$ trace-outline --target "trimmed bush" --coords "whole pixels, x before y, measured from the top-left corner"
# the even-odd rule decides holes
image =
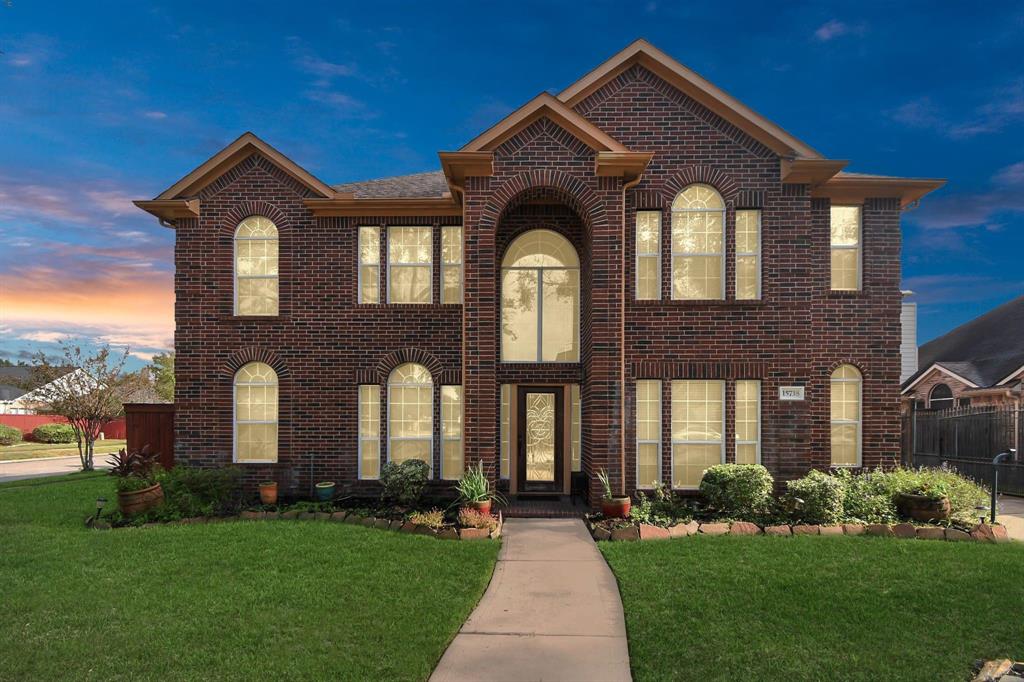
[[[767,469],[761,465],[749,464],[722,464],[709,467],[705,472],[700,483],[700,491],[708,505],[718,514],[724,517],[746,520],[753,520],[763,515],[769,508],[772,500],[773,480]]]
[[[390,462],[381,469],[380,480],[383,489],[382,496],[385,501],[402,506],[415,507],[419,502],[429,477],[429,466],[421,460],[415,459],[408,459],[400,463]]]
[[[927,491],[939,491],[949,499],[951,510],[950,520],[961,525],[973,525],[979,516],[976,506],[989,504],[989,493],[986,488],[963,476],[949,467],[939,468],[899,468],[889,471],[880,470],[855,476],[850,476],[846,487],[889,500],[894,518],[897,497],[902,494],[917,494]]]
[[[36,427],[32,432],[32,439],[37,442],[54,444],[61,443],[76,443],[76,436],[73,428],[67,424],[55,424],[46,424]]]
[[[23,439],[22,432],[16,428],[4,425],[0,425],[0,445],[6,446],[13,445],[22,441]]]
[[[884,479],[888,474],[882,470],[862,472],[856,475],[847,469],[840,469],[833,472],[833,476],[843,482],[844,489],[843,512],[845,522],[872,524],[896,522],[899,517],[894,498],[887,489]]]
[[[814,469],[805,477],[787,482],[787,495],[786,504],[791,510],[794,520],[807,524],[818,525],[832,525],[842,522],[844,514],[845,485],[841,479]]]

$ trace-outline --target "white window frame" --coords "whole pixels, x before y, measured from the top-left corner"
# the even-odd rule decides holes
[[[429,466],[428,478],[432,480],[434,476],[434,401],[434,390],[435,386],[433,380],[428,384],[412,383],[392,383],[389,375],[387,386],[387,463],[392,462],[391,446],[393,441],[421,441],[426,440],[430,443]],[[393,402],[392,391],[392,386],[405,386],[421,388],[429,384],[431,394],[431,432],[429,437],[396,437],[392,436],[390,415]]]
[[[863,373],[857,366],[847,363],[843,365],[851,366],[857,371],[858,377],[854,379],[844,378],[834,378],[830,372],[829,379],[829,391],[830,428],[829,432],[830,440],[830,468],[860,468],[863,464],[862,437],[863,433],[862,425],[863,419]],[[856,426],[856,464],[836,464],[832,461],[831,444],[831,425],[850,425]],[[852,420],[841,419],[837,420],[831,418],[832,390],[833,383],[858,383],[858,392],[857,396],[858,406],[858,419]],[[836,367],[832,373],[840,368]]]
[[[361,384],[357,386],[357,462],[357,480],[379,480],[380,464],[380,444],[381,438],[380,409],[380,386],[376,384]],[[363,387],[369,387],[377,390],[378,408],[378,423],[377,434],[375,438],[362,435],[363,408],[362,393]],[[363,476],[362,469],[363,443],[374,439],[377,443],[378,476],[374,477]]]
[[[712,379],[677,379],[670,382],[670,401],[675,400],[672,391],[672,385],[678,382],[690,381],[715,382],[721,384],[722,406],[722,414],[721,431],[722,437],[720,441],[702,440],[676,440],[673,433],[671,437],[670,470],[670,489],[687,491],[694,490],[699,490],[699,486],[675,486],[675,445],[720,445],[720,463],[726,463],[726,450],[725,446],[726,436],[726,388],[724,380]],[[673,407],[670,402],[670,411]]]
[[[357,260],[357,305],[377,305],[381,304],[380,287],[381,259],[380,254],[381,239],[380,241],[381,226],[377,225],[362,225],[357,227],[357,251],[358,255]],[[363,229],[372,229],[377,232],[378,252],[377,263],[366,263],[362,260],[361,235]],[[377,301],[372,303],[363,301],[363,288],[364,284],[362,271],[364,267],[375,267],[377,274]]]
[[[744,212],[753,212],[756,214],[757,232],[757,238],[756,251],[752,252],[740,252],[738,246],[738,233],[734,224],[734,235],[736,247],[734,267],[734,285],[736,293],[735,296],[737,300],[749,300],[754,301],[762,299],[762,209],[738,209],[735,211],[738,224],[739,213]],[[739,273],[739,257],[754,257],[756,264],[756,290],[754,298],[744,299],[740,299],[738,295]]]
[[[696,208],[692,209],[671,209],[670,230],[670,271],[672,275],[672,284],[670,292],[670,300],[691,301],[713,301],[726,299],[726,236],[727,232],[726,228],[727,210],[723,197],[717,189],[705,183],[691,183],[695,184],[702,184],[714,190],[723,201],[723,208],[717,209]],[[675,291],[674,266],[676,256],[681,257],[718,257],[720,264],[720,274],[721,290],[719,299],[698,299],[676,298]],[[675,240],[673,232],[676,214],[685,214],[687,213],[721,213],[721,239],[722,249],[720,253],[708,252],[675,252]],[[683,194],[691,185],[686,186],[676,196]]]
[[[642,382],[651,382],[657,384],[658,405],[657,418],[658,416],[657,440],[641,439],[639,435],[639,428],[634,429],[637,435],[636,440],[636,473],[637,490],[651,490],[650,482],[640,482],[640,446],[652,444],[657,445],[658,477],[659,483],[663,483],[663,447],[662,442],[664,401],[663,396],[663,382],[659,379],[639,379],[635,382],[637,387]],[[634,412],[636,423],[639,426],[639,391],[635,389],[635,399]]]
[[[762,464],[761,454],[762,426],[762,401],[763,382],[759,379],[738,379],[735,383],[746,382],[755,383],[757,388],[756,394],[757,398],[757,428],[755,441],[745,440],[740,440],[738,436],[738,428],[736,428],[736,422],[738,422],[737,412],[736,408],[739,402],[738,390],[734,390],[734,440],[737,447],[734,451],[734,460],[739,445],[755,445],[755,451],[756,455],[755,464]]]
[[[462,225],[443,225],[440,227],[441,233],[441,240],[442,248],[441,252],[440,289],[441,303],[444,305],[462,305],[464,301],[464,234]],[[458,230],[459,240],[463,242],[460,249],[460,253],[462,257],[459,261],[445,262],[443,246],[445,230]],[[445,272],[449,269],[456,269],[459,273],[459,300],[455,302],[449,302],[444,300],[445,292]]]
[[[465,448],[464,437],[465,421],[464,390],[462,385],[449,384],[441,386],[441,436],[442,446],[440,455],[441,480],[453,481],[459,479],[465,471]],[[461,425],[461,431],[458,437],[451,436],[447,434],[446,423],[444,416],[444,389],[453,387],[459,389],[459,408],[461,415],[460,421]],[[447,441],[458,441],[462,443],[463,448],[462,452],[463,456],[463,472],[454,477],[446,474],[445,469],[445,462],[444,443]]]
[[[499,388],[499,477],[503,480],[509,480],[511,473],[511,422],[512,384],[501,384]]]
[[[634,235],[635,257],[634,300],[662,300],[662,267],[661,248],[663,237],[663,210],[637,210],[634,220]],[[638,238],[639,220],[641,214],[652,214],[657,216],[658,229],[657,252],[641,252]],[[656,296],[652,298],[640,298],[640,264],[643,258],[652,258],[656,259],[658,266],[656,270],[657,279],[656,288]]]
[[[843,203],[830,205],[829,217],[830,257],[829,261],[830,267],[830,291],[863,291],[863,244],[864,240],[863,221],[863,204],[847,204]],[[836,207],[857,208],[858,222],[858,237],[857,244],[853,246],[847,245],[833,245],[831,235],[831,207]],[[855,250],[857,255],[857,284],[856,289],[838,289],[832,288],[831,254],[833,250]]]
[[[387,304],[404,305],[429,305],[433,304],[434,250],[434,231],[432,226],[420,225],[387,225],[387,243],[386,247],[387,261],[386,265],[387,275]],[[430,260],[426,263],[395,263],[391,257],[390,242],[392,235],[392,229],[426,229],[430,235]],[[430,293],[428,301],[420,303],[414,302],[393,302],[392,297],[392,282],[391,273],[393,268],[404,268],[402,267],[429,268],[428,280]]]
[[[582,471],[582,397],[580,384],[571,384],[569,388],[570,398],[570,470],[572,474]]]
[[[279,456],[275,459],[264,459],[258,460],[254,459],[238,460],[238,430],[239,420],[237,416],[238,401],[237,403],[238,374],[246,366],[254,363],[247,363],[236,371],[232,377],[232,424],[233,432],[232,455],[232,463],[244,465],[251,464],[271,464],[278,463],[280,459],[280,381],[276,371],[271,367],[274,372],[276,381],[271,383],[247,383],[246,386],[277,386],[277,403],[278,420],[243,420],[243,424],[273,424],[278,426],[277,443],[276,450]]]
[[[232,242],[233,253],[232,257],[233,283],[233,316],[244,316],[239,313],[239,283],[237,246],[239,241],[276,241],[278,246],[277,266],[278,270],[278,275],[245,275],[242,279],[273,279],[278,281],[277,304],[277,313],[264,315],[245,314],[244,317],[279,317],[281,306],[280,275],[280,231],[276,223],[265,216],[257,214],[253,214],[240,221],[234,231]],[[272,240],[265,237],[239,237],[238,232],[242,224],[247,220],[255,217],[263,218],[274,226],[277,236]]]

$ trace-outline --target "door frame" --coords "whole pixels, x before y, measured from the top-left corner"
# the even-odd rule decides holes
[[[520,495],[532,495],[569,494],[571,476],[571,393],[569,384],[536,383],[511,384],[509,437],[510,455],[510,493]],[[525,467],[525,459],[520,459],[520,429],[525,427],[525,416],[520,408],[525,401],[525,393],[530,392],[550,392],[556,395],[556,421],[561,419],[560,437],[556,439],[556,481],[544,490],[524,490],[524,481],[520,475],[520,466]]]

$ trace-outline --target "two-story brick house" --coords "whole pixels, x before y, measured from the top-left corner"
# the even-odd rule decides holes
[[[256,479],[276,479],[300,492],[316,480],[332,480],[370,491],[384,461],[418,457],[430,463],[435,481],[452,479],[481,459],[511,493],[565,493],[573,473],[608,472],[617,491],[633,492],[662,481],[682,490],[695,489],[706,466],[720,462],[761,462],[781,480],[829,466],[873,466],[894,462],[899,448],[900,212],[943,182],[841,172],[847,162],[828,159],[649,44],[638,40],[556,96],[540,94],[457,151],[440,153],[441,171],[330,187],[248,132],[153,200],[136,202],[176,231],[176,457],[185,463],[214,466],[235,462]]]

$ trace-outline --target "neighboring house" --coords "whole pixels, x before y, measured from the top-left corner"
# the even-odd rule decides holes
[[[13,367],[0,367],[0,414],[34,414],[36,409],[40,404],[38,398],[40,386],[33,383],[33,368],[29,366],[15,366]],[[80,371],[70,367],[62,369],[63,375],[54,381],[63,381],[65,376],[73,371]]]
[[[906,300],[913,295],[913,291],[902,291],[903,298],[900,318],[901,330],[901,344],[900,348],[901,360],[900,383],[905,381],[917,372],[918,366],[917,329],[917,303]]]
[[[958,406],[977,406],[1020,407],[1024,385],[1024,295],[990,311],[921,346],[919,350],[919,371],[903,383],[902,395],[905,405],[912,403],[919,409],[945,409]]]
[[[135,203],[176,230],[176,458],[195,465],[240,464],[251,482],[273,478],[300,490],[315,480],[333,480],[369,493],[385,462],[418,457],[429,463],[434,481],[455,480],[467,465],[483,460],[501,486],[515,493],[565,493],[575,472],[589,475],[591,500],[598,502],[596,472],[607,469],[615,490],[631,492],[663,482],[683,491],[696,490],[705,467],[721,462],[761,462],[782,480],[816,468],[894,463],[900,443],[900,215],[943,181],[843,173],[846,162],[825,157],[652,46],[639,40],[555,96],[543,92],[455,152],[440,152],[440,171],[329,186],[249,132],[155,198]]]

